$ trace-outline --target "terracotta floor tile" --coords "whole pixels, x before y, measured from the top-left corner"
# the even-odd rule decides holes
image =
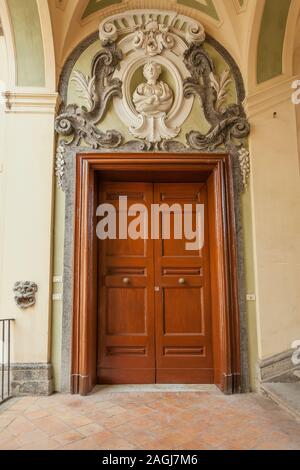
[[[140,448],[144,448],[146,449],[150,442],[153,442],[157,440],[152,434],[146,431],[140,430],[139,432],[133,431],[135,432],[129,431],[131,432],[118,433],[120,437],[124,438],[126,440],[131,444],[136,446]]]
[[[104,430],[104,431],[99,432],[93,435],[93,438],[97,444],[101,445],[103,442],[113,438],[116,435],[112,433],[112,432],[108,430]]]
[[[103,409],[103,415],[107,417],[110,417],[126,413],[126,409],[120,406],[116,405],[112,407],[110,407],[107,409]]]
[[[124,439],[119,438],[115,436],[112,438],[104,441],[100,444],[99,445],[99,449],[104,450],[132,450],[137,448],[133,445]]]
[[[110,408],[115,407],[115,404],[113,402],[107,401],[100,402],[102,401],[98,402],[94,405],[98,410],[108,410]]]
[[[182,445],[176,446],[176,450],[188,450],[203,451],[216,450],[216,448],[204,442],[199,439],[194,439],[187,442],[186,442]]]
[[[14,435],[10,432],[5,429],[0,432],[0,445],[6,442],[10,439],[14,438]]]
[[[18,448],[18,450],[53,450],[58,448],[59,447],[59,443],[53,439],[49,438],[46,438],[46,439],[27,444]]]
[[[36,430],[26,433],[22,433],[22,434],[18,436],[18,440],[21,446],[48,439],[48,435],[39,429],[36,429]]]
[[[61,420],[69,426],[69,427],[76,428],[87,425],[91,424],[93,421],[89,418],[83,415],[76,415],[74,416],[61,416]]]
[[[92,437],[87,437],[72,443],[66,445],[62,447],[61,446],[61,450],[99,450],[99,447],[95,441]]]
[[[56,435],[54,435],[53,438],[55,440],[61,445],[65,445],[75,441],[81,440],[84,437],[79,432],[72,430]]]
[[[1,416],[0,414],[0,431],[8,426],[15,418],[15,416]]]
[[[208,429],[207,431],[202,431],[204,432],[200,433],[199,438],[200,442],[204,442],[209,445],[216,447],[221,446],[226,440],[226,439],[225,435],[219,435],[219,434]]]
[[[35,425],[40,429],[50,436],[56,435],[70,430],[70,427],[68,426],[62,421],[55,417],[47,416],[48,417],[40,418],[35,420]]]
[[[92,423],[82,426],[77,429],[79,433],[86,437],[93,435],[105,430],[105,428],[101,425],[97,423],[93,422]]]
[[[289,443],[283,442],[275,442],[271,440],[267,439],[266,440],[262,440],[258,443],[251,449],[256,450],[288,450],[289,448]]]
[[[104,418],[101,424],[107,429],[110,429],[125,423],[127,423],[134,418],[134,417],[125,413],[121,413],[123,414],[113,416],[106,418]]]
[[[15,418],[5,429],[12,433],[16,437],[21,434],[28,433],[35,430],[36,428],[31,422],[22,416]]]
[[[229,450],[262,449],[291,449],[300,450],[300,423],[264,397],[251,394],[226,397],[217,393],[189,392],[114,392],[103,389],[85,397],[57,394],[50,397],[29,397],[14,399],[0,410],[0,449],[83,449],[108,449],[181,450],[200,450],[223,449]]]
[[[20,444],[17,438],[13,437],[14,438],[10,438],[2,442],[2,444],[0,441],[0,450],[17,450],[20,446]]]
[[[30,420],[33,420],[46,417],[47,416],[49,416],[49,411],[45,409],[39,409],[32,411],[28,411],[24,413],[24,416]]]

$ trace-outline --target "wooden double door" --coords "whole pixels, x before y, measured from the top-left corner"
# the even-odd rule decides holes
[[[119,236],[119,196],[127,196],[127,205],[143,204],[148,212],[149,235],[147,239],[140,238],[134,239],[129,238],[98,240],[98,332],[97,383],[214,383],[211,294],[209,259],[208,200],[206,183],[170,183],[122,182],[102,182],[99,191],[99,202],[112,204],[116,210],[116,231]],[[185,204],[192,204],[192,219],[195,224],[195,204],[204,204],[204,244],[201,249],[187,250],[186,243],[191,241],[185,238],[177,239],[174,235],[174,212],[170,214],[171,230],[169,239],[163,239],[161,222],[158,238],[152,239],[150,235],[151,204],[178,204],[183,208]],[[129,225],[136,216],[128,216]]]

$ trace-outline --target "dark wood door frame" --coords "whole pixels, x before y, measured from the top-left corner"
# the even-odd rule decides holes
[[[140,153],[128,154],[123,153],[101,154],[84,153],[77,155],[76,168],[76,187],[73,270],[74,274],[73,299],[72,361],[71,374],[71,392],[85,395],[91,391],[96,382],[97,330],[97,241],[96,234],[97,172],[121,171],[159,171],[169,173],[173,171],[180,172],[192,172],[205,174],[210,203],[209,208],[210,267],[213,292],[212,298],[213,328],[213,339],[215,383],[226,394],[239,392],[241,384],[240,341],[236,238],[231,162],[228,154],[190,154]]]

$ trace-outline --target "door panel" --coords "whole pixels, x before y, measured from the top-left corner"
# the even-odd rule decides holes
[[[116,240],[104,240],[99,242],[99,279],[101,284],[99,298],[99,328],[98,383],[155,383],[155,378],[154,312],[154,300],[153,285],[154,281],[153,264],[153,244],[151,240],[125,240],[116,238]],[[149,209],[153,199],[153,185],[148,183],[102,183],[100,191],[100,202],[113,204],[116,208],[118,213],[118,196],[128,196],[128,204],[144,203]],[[117,234],[119,229],[117,222]]]
[[[118,197],[125,194],[128,198],[128,204],[143,203],[151,214],[150,204],[154,202],[158,204],[193,204],[192,217],[195,226],[195,204],[205,204],[205,229],[204,244],[203,248],[191,251],[186,250],[185,243],[189,241],[184,238],[180,240],[174,239],[174,213],[170,215],[171,231],[169,240],[162,240],[162,215],[160,215],[160,238],[156,240],[107,240],[99,242],[99,279],[100,283],[99,314],[98,381],[104,383],[214,383],[213,366],[210,296],[209,251],[207,209],[207,196],[205,183],[123,183],[102,183],[100,193],[100,201],[113,204],[118,210]]]
[[[157,205],[167,201],[170,205],[176,203],[181,205],[188,204],[204,204],[205,228],[204,245],[202,249],[187,251],[185,247],[186,239],[155,240],[155,285],[160,288],[156,292],[156,382],[161,383],[213,383],[213,369],[209,270],[209,252],[206,209],[207,203],[206,186],[203,182],[199,184],[191,183],[177,184],[173,183],[155,184],[154,200]],[[196,215],[194,209],[192,219],[195,226]]]

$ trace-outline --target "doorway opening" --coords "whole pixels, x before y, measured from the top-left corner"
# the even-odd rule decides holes
[[[72,393],[87,394],[97,383],[116,384],[170,383],[177,384],[215,384],[225,393],[240,392],[239,314],[237,298],[235,231],[233,211],[230,161],[227,155],[113,154],[80,154],[77,159],[75,243],[74,274],[74,301],[72,367]],[[119,196],[126,196],[131,204],[143,203],[145,207],[160,203],[179,204],[198,203],[204,205],[204,246],[191,252],[184,249],[185,239],[176,239],[171,235],[170,239],[117,239],[98,240],[96,233],[97,221],[96,210],[100,202],[117,206]]]

